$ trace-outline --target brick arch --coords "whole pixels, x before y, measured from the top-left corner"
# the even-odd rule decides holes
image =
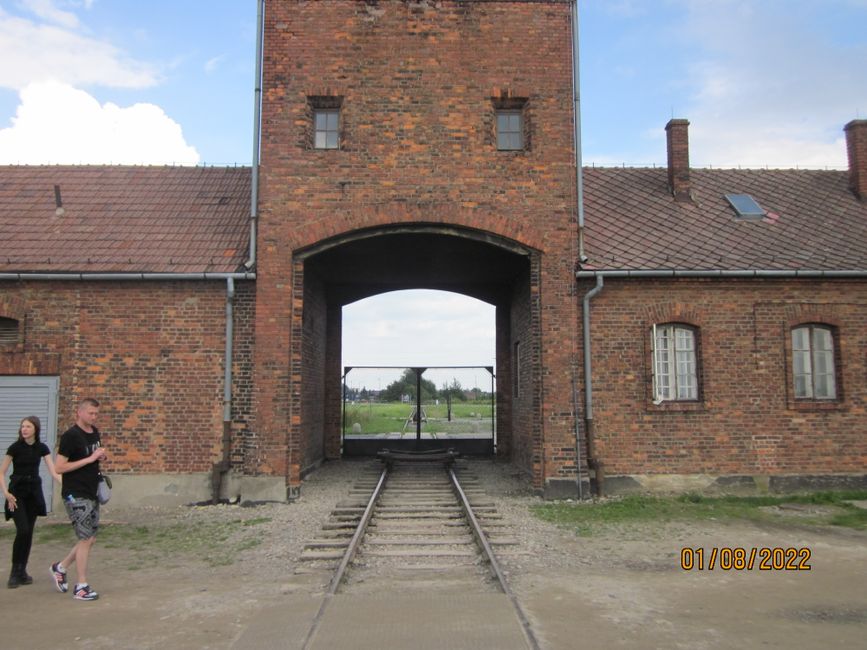
[[[5,318],[21,322],[25,320],[26,311],[23,299],[15,296],[5,296],[0,299],[0,318]]]
[[[293,257],[298,260],[304,260],[330,248],[370,238],[395,234],[428,234],[460,237],[475,241],[481,244],[492,245],[519,254],[526,255],[539,250],[534,247],[510,237],[477,228],[473,228],[458,224],[422,222],[396,222],[379,226],[345,230],[294,251]]]
[[[669,323],[681,323],[698,328],[702,328],[705,324],[706,316],[704,310],[693,305],[677,302],[671,302],[647,307],[644,311],[645,321],[647,325]]]
[[[503,213],[485,213],[449,206],[439,206],[433,210],[415,206],[389,206],[375,206],[368,210],[342,213],[338,216],[331,215],[311,222],[302,232],[295,233],[294,250],[306,250],[322,242],[354,233],[361,233],[408,225],[422,229],[433,226],[452,228],[458,233],[485,233],[506,242],[512,242],[526,248],[541,251],[545,249],[543,233],[515,216],[509,216]]]
[[[800,325],[811,324],[819,324],[831,326],[839,329],[841,322],[835,305],[819,304],[802,304],[789,306],[786,311],[787,322],[789,329],[793,328]]]

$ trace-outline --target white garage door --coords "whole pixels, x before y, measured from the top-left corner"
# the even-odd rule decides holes
[[[54,453],[57,435],[57,398],[60,378],[39,376],[0,376],[0,454],[5,454],[6,449],[17,439],[20,422],[25,416],[34,415],[39,417],[42,426],[40,438],[52,451],[52,458]],[[54,484],[44,463],[40,463],[40,470],[47,507],[51,510]]]

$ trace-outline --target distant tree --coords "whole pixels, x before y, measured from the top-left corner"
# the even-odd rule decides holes
[[[453,400],[464,400],[465,396],[464,391],[459,381],[455,378],[453,378],[452,383],[448,384],[447,382],[443,384],[443,387],[440,391],[440,396],[445,399],[451,398]]]
[[[382,401],[400,401],[404,395],[409,395],[412,402],[416,401],[416,372],[409,367],[403,373],[399,379],[391,383],[382,391],[381,396]],[[435,385],[432,381],[422,378],[421,384],[422,396],[422,401],[428,401],[436,398],[438,393]]]

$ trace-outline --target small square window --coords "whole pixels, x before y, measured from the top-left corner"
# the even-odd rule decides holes
[[[339,109],[332,109],[324,110],[320,109],[314,111],[314,147],[317,149],[339,149]]]
[[[500,150],[520,150],[524,148],[523,127],[523,116],[522,111],[516,110],[501,110],[497,112],[497,148]]]
[[[725,197],[737,214],[738,218],[743,219],[760,219],[768,214],[750,194],[725,194]]]
[[[19,321],[10,318],[0,317],[0,345],[15,345],[19,340]]]

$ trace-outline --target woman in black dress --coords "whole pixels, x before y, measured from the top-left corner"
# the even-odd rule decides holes
[[[60,481],[60,477],[56,472],[48,447],[39,440],[41,426],[39,418],[35,416],[28,416],[21,421],[18,440],[9,447],[0,466],[0,486],[5,497],[5,520],[13,519],[16,527],[16,536],[13,543],[12,560],[12,570],[7,584],[9,588],[32,584],[33,580],[26,572],[26,566],[29,558],[36,518],[47,514],[39,471],[40,460],[44,459],[53,478]],[[11,462],[13,469],[7,490],[5,474]]]

